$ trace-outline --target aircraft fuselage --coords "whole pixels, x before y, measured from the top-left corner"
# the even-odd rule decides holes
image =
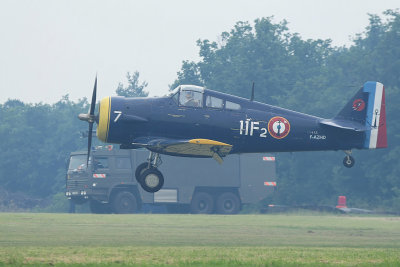
[[[113,97],[102,101],[101,105],[108,101],[109,123],[105,141],[112,143],[124,144],[128,146],[136,139],[142,137],[162,137],[174,139],[185,139],[202,138],[220,141],[232,145],[231,153],[277,152],[294,151],[339,150],[346,150],[363,147],[362,136],[363,132],[348,131],[321,125],[322,118],[317,117],[273,106],[222,93],[204,89],[203,94],[203,105],[197,107],[181,105],[178,99],[172,96],[155,98],[135,98]],[[207,107],[205,103],[207,97],[214,97],[223,101],[221,108]],[[239,109],[226,109],[227,101],[240,105]]]

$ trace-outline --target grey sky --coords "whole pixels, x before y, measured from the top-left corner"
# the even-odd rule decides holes
[[[162,95],[168,91],[168,87],[174,80],[183,60],[198,60],[197,39],[208,39],[214,41],[224,31],[229,31],[237,21],[247,21],[252,22],[257,18],[274,16],[276,23],[286,18],[291,32],[297,32],[305,39],[332,39],[335,45],[349,45],[351,36],[363,32],[368,23],[367,13],[380,14],[385,10],[399,8],[399,0],[336,0],[332,1],[312,0],[293,1],[285,0],[268,1],[254,0],[239,1],[225,0],[204,0],[200,1],[178,0],[158,1],[154,0],[138,1],[119,0],[109,1],[101,0],[81,1],[65,0],[61,1],[49,0],[28,1],[2,0],[0,4],[0,103],[4,103],[7,99],[19,99],[25,102],[39,102],[54,103],[67,93],[74,100],[85,96],[90,97],[96,71],[98,75],[98,98],[114,94],[119,82],[125,82],[126,72],[140,71],[140,80],[148,81],[150,95]]]

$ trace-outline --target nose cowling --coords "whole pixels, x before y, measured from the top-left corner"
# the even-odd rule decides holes
[[[99,119],[97,127],[97,138],[103,142],[108,142],[109,129],[110,125],[111,107],[111,97],[104,97],[100,102],[99,115]]]

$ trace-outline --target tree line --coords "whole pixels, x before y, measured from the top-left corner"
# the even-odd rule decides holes
[[[367,81],[381,81],[386,87],[387,128],[389,148],[369,151],[353,151],[357,164],[351,169],[344,168],[341,163],[344,156],[342,152],[302,152],[277,154],[278,189],[270,201],[280,204],[320,204],[333,205],[338,195],[347,195],[348,204],[354,207],[400,210],[400,133],[400,122],[397,118],[400,110],[400,15],[398,11],[389,10],[380,15],[370,15],[368,25],[363,32],[355,36],[352,45],[348,47],[335,47],[330,40],[303,40],[299,34],[290,32],[286,20],[275,24],[272,17],[256,19],[253,23],[238,21],[229,32],[222,32],[218,41],[198,40],[200,61],[184,61],[171,88],[179,84],[194,84],[244,97],[249,98],[252,82],[255,82],[255,100],[326,118],[334,117],[354,93]],[[77,114],[88,112],[88,103],[86,99],[71,101],[67,95],[53,105],[43,103],[29,104],[16,100],[9,100],[0,106],[0,187],[11,192],[22,192],[32,196],[47,197],[64,191],[65,181],[65,165],[69,152],[86,148],[86,139],[80,138],[80,132],[85,132],[88,125],[77,120]],[[138,81],[139,73],[127,74],[128,86],[119,85],[116,92],[125,96],[148,96],[144,90],[148,83]]]

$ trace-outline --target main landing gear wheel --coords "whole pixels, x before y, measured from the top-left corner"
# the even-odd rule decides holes
[[[152,168],[144,170],[139,179],[140,179],[142,188],[146,191],[152,193],[159,191],[162,187],[164,183],[164,180],[163,176],[160,171],[155,168]]]
[[[161,158],[159,154],[151,151],[147,161],[141,164],[136,168],[135,175],[136,179],[145,191],[152,193],[159,191],[162,187],[164,183],[164,178],[161,172],[156,168],[162,164]]]
[[[145,162],[141,164],[136,168],[135,175],[136,179],[139,184],[143,183],[142,182],[140,178],[141,178],[141,176],[146,169],[148,169],[149,165],[149,163]]]
[[[352,156],[348,155],[344,158],[343,163],[345,167],[349,168],[353,167],[355,163],[355,159]]]

